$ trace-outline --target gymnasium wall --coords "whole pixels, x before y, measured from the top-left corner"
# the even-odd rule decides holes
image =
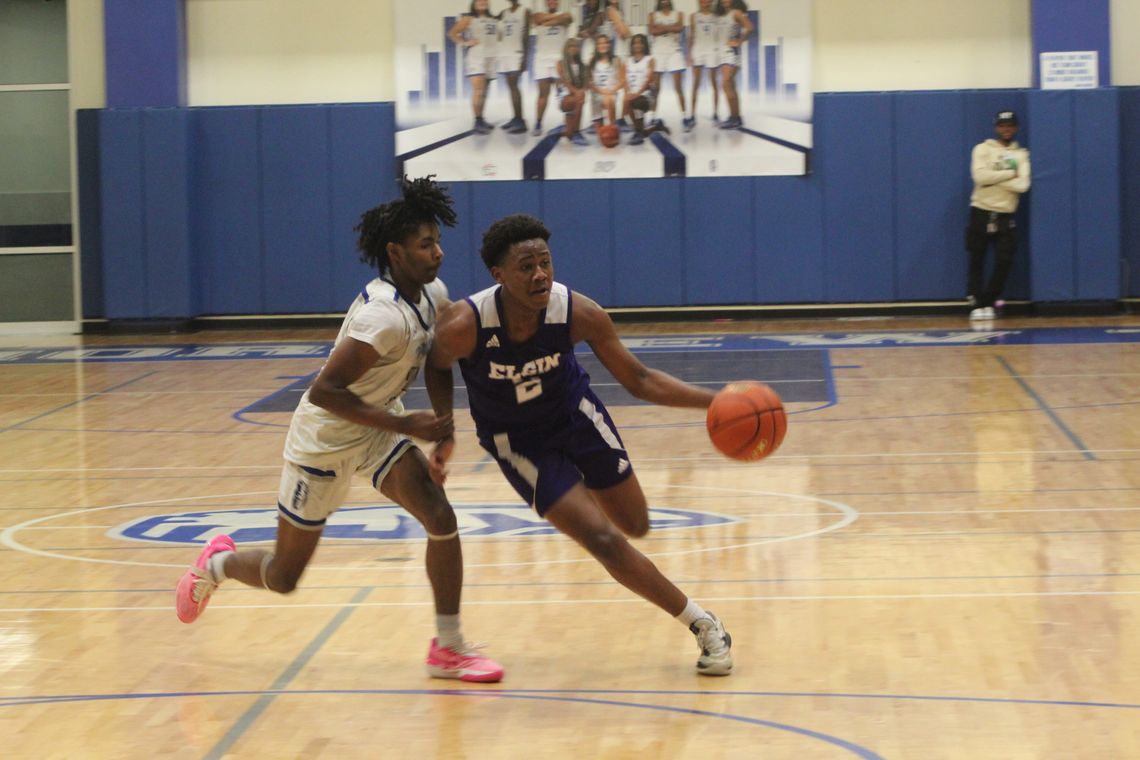
[[[1106,188],[1135,167],[1140,139],[1135,88],[1092,91],[1000,91],[818,94],[813,171],[807,177],[455,183],[461,226],[445,233],[445,280],[455,293],[466,293],[489,284],[477,256],[480,232],[499,215],[521,211],[541,215],[552,228],[558,277],[609,307],[952,300],[964,297],[965,259],[961,246],[970,188],[968,157],[972,144],[989,135],[992,113],[1011,106],[1025,115],[1027,142],[1034,148],[1034,188],[1021,214],[1026,238],[1007,296],[1042,301],[1109,300],[1121,296],[1121,219],[1135,229],[1137,202],[1133,176],[1125,178],[1124,207]],[[87,173],[98,179],[83,186],[84,229],[101,241],[98,267],[85,267],[85,317],[172,318],[216,314],[334,313],[343,311],[369,272],[355,260],[352,229],[361,211],[395,194],[391,104],[92,110],[80,113],[80,147]]]
[[[1140,45],[1137,40],[1140,35],[1140,3],[1135,0],[1110,0],[1110,10],[1112,57],[1112,83],[1118,86],[1140,86]]]
[[[455,292],[468,292],[488,283],[476,255],[480,230],[500,214],[525,210],[543,215],[554,230],[559,277],[610,306],[641,306],[950,300],[962,298],[966,267],[961,243],[970,186],[967,162],[970,146],[989,135],[992,112],[1012,106],[1025,114],[1023,139],[1034,151],[1035,185],[1021,214],[1025,240],[1007,291],[1008,297],[1060,301],[1140,296],[1140,105],[1135,87],[1088,93],[1048,93],[1023,90],[1031,80],[1029,0],[933,0],[919,4],[880,0],[816,0],[816,89],[816,133],[812,172],[807,177],[454,184],[462,227],[446,233],[445,278]],[[84,110],[79,113],[78,153],[83,243],[84,316],[123,319],[245,314],[342,312],[368,273],[355,259],[351,229],[361,211],[394,195],[392,125],[392,93],[390,19],[394,0],[337,0],[335,18],[305,0],[187,0],[189,109]],[[1113,0],[1114,72],[1140,69],[1120,41],[1119,21],[1137,15],[1129,0]],[[93,94],[79,103],[98,108]]]

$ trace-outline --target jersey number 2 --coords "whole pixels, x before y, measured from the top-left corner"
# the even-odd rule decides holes
[[[520,404],[538,397],[542,394],[542,382],[540,377],[535,378],[523,381],[515,385],[517,401]]]

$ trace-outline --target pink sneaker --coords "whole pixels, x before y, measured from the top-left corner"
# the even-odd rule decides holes
[[[464,644],[462,651],[438,646],[437,639],[433,638],[430,643],[428,655],[425,664],[429,675],[436,678],[456,679],[469,682],[491,683],[500,681],[503,676],[503,667],[498,663],[478,653],[475,646]]]
[[[220,552],[237,550],[233,541],[228,535],[218,535],[209,540],[198,556],[194,564],[183,574],[176,587],[176,609],[178,617],[184,623],[193,623],[205,609],[212,593],[217,587],[207,571],[207,563],[210,557]]]

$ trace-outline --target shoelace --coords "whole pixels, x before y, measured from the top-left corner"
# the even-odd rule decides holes
[[[715,622],[711,622],[709,626],[699,627],[698,640],[699,645],[712,656],[717,656],[723,654],[727,649],[724,637],[721,633],[718,626]]]
[[[195,580],[191,589],[191,597],[194,602],[199,603],[210,596],[217,586],[213,581],[209,579],[208,575],[203,575],[208,572],[195,567],[191,569],[198,578]]]

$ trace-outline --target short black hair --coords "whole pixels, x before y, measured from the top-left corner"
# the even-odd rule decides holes
[[[551,235],[550,231],[540,219],[526,214],[515,214],[500,219],[492,224],[484,233],[480,255],[489,272],[495,266],[499,266],[513,244],[538,238],[548,242]]]
[[[359,234],[357,245],[361,253],[361,261],[370,264],[382,274],[389,268],[387,243],[403,243],[412,235],[416,234],[421,224],[432,224],[454,226],[456,222],[453,201],[446,188],[433,181],[434,174],[423,178],[411,179],[405,176],[401,181],[401,198],[366,211],[361,217],[360,223],[354,228]]]

